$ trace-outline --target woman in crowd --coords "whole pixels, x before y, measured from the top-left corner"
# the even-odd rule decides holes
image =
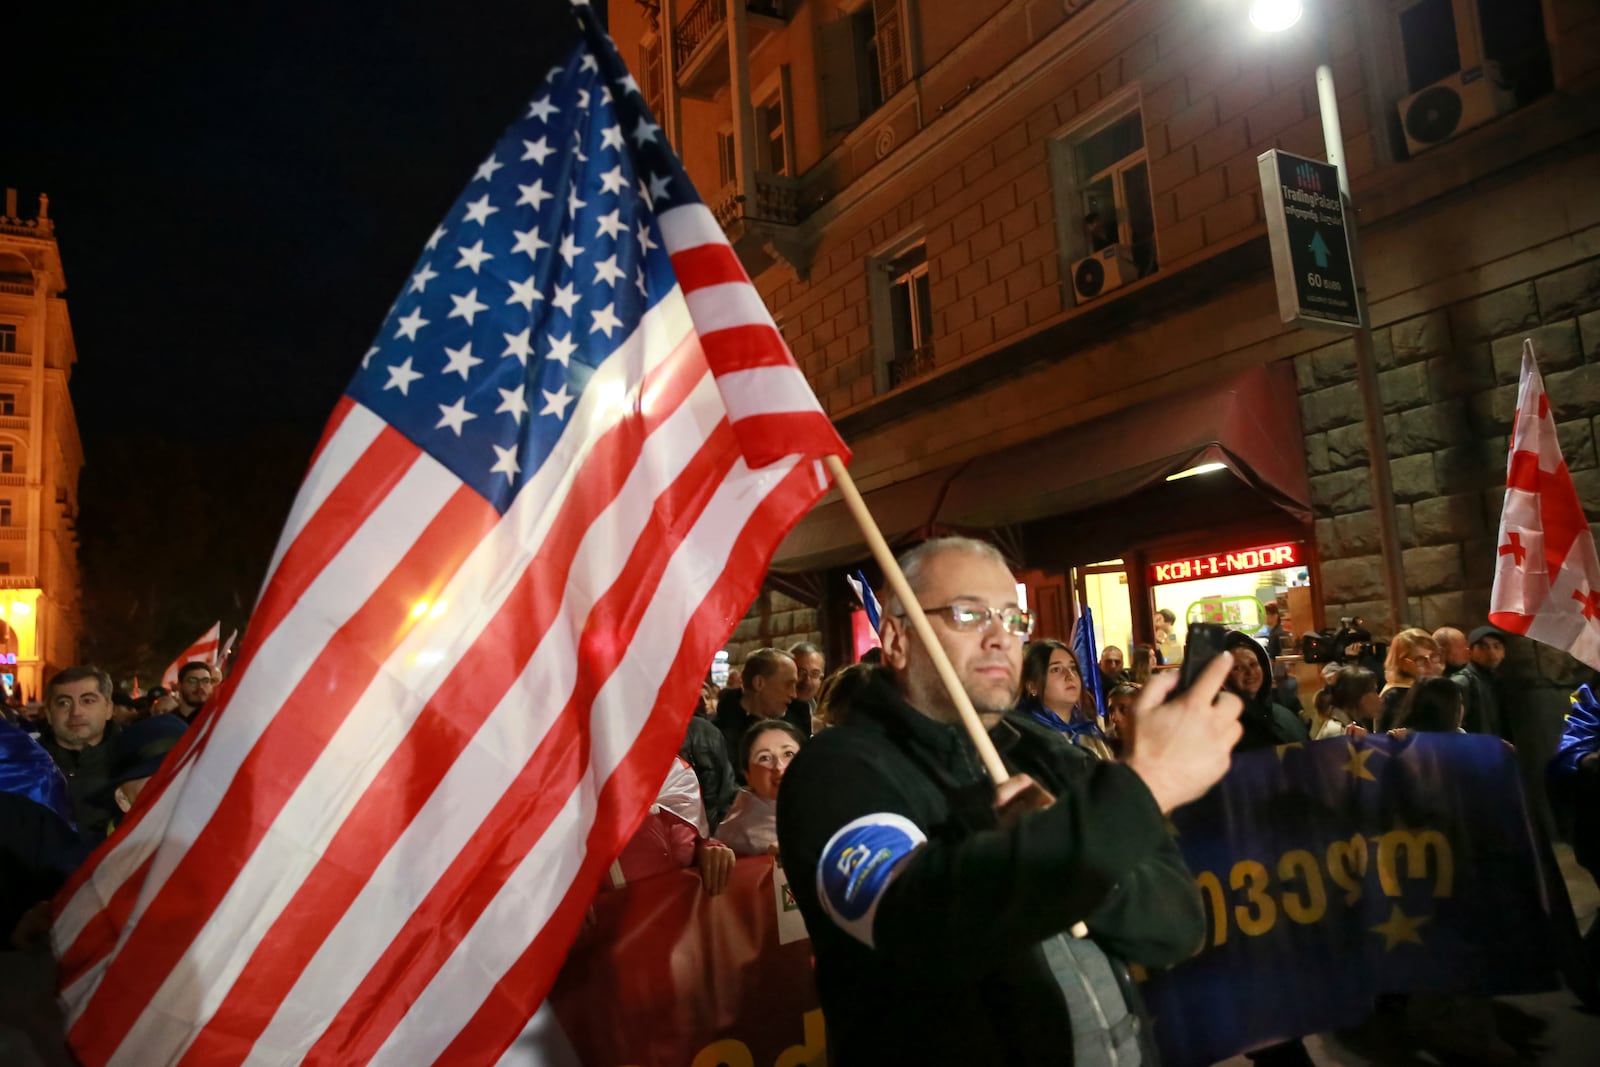
[[[1397,710],[1392,728],[1423,732],[1460,733],[1464,710],[1462,691],[1453,681],[1442,677],[1433,677],[1420,680],[1407,691]]]
[[[1395,635],[1390,645],[1385,665],[1386,684],[1380,695],[1382,711],[1379,726],[1383,729],[1393,728],[1395,717],[1408,689],[1422,679],[1438,677],[1443,673],[1443,661],[1436,643],[1428,632],[1419,628],[1408,628]]]
[[[1224,641],[1224,646],[1235,662],[1225,687],[1241,698],[1245,705],[1239,719],[1244,731],[1234,751],[1244,751],[1308,740],[1308,734],[1304,723],[1291,711],[1272,700],[1272,679],[1266,651],[1250,635],[1230,630]]]
[[[1021,677],[1021,696],[1016,709],[1043,725],[1062,732],[1075,744],[1101,758],[1113,758],[1101,729],[1092,695],[1085,693],[1079,664],[1071,648],[1059,640],[1042,639],[1030,643],[1025,651]]]
[[[818,693],[818,703],[813,715],[813,735],[828,727],[842,725],[848,716],[850,703],[854,696],[864,688],[872,673],[872,665],[862,662],[841,667],[824,679]]]
[[[1310,735],[1312,740],[1321,740],[1341,736],[1353,725],[1365,730],[1371,730],[1380,711],[1377,679],[1373,673],[1359,666],[1345,665],[1336,670],[1323,690],[1318,694],[1317,707],[1311,714]]]
[[[792,759],[806,741],[805,734],[784,719],[768,719],[752,723],[740,741],[740,763],[744,767],[748,786],[738,793],[728,814],[716,828],[716,837],[740,856],[777,855],[776,802],[781,781]]]

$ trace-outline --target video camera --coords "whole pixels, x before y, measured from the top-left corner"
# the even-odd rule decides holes
[[[1374,642],[1370,632],[1365,626],[1364,620],[1358,617],[1343,617],[1337,630],[1331,629],[1305,635],[1301,642],[1301,651],[1304,662],[1315,664],[1337,663],[1342,664],[1358,664],[1381,672],[1381,665],[1387,653],[1387,642]]]

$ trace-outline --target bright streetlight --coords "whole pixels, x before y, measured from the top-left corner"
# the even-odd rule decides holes
[[[1264,32],[1278,32],[1289,28],[1299,21],[1303,13],[1303,6],[1300,0],[1254,0],[1249,11],[1249,18],[1252,24]]]

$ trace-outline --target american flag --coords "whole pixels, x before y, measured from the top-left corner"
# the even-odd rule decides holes
[[[671,765],[712,656],[755,596],[776,545],[827,486],[819,456],[846,453],[711,214],[699,201],[604,31],[578,6],[583,41],[547,78],[434,232],[329,425],[283,534],[228,689],[174,751],[129,820],[57,897],[54,935],[72,1047],[86,1064],[494,1063],[541,1004],[599,881],[641,819]]]
[[[201,661],[211,664],[217,663],[220,640],[220,621],[215,623],[172,662],[163,674],[161,684],[171,689],[179,683],[179,674],[184,664],[196,661]]]

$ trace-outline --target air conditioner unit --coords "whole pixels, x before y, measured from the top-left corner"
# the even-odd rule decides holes
[[[1078,303],[1085,303],[1137,279],[1139,275],[1128,245],[1116,243],[1072,264],[1072,279]]]
[[[1514,93],[1504,83],[1498,63],[1486,62],[1480,65],[1457,72],[1413,95],[1403,99],[1397,105],[1409,153],[1414,156],[1513,109],[1515,105]]]

